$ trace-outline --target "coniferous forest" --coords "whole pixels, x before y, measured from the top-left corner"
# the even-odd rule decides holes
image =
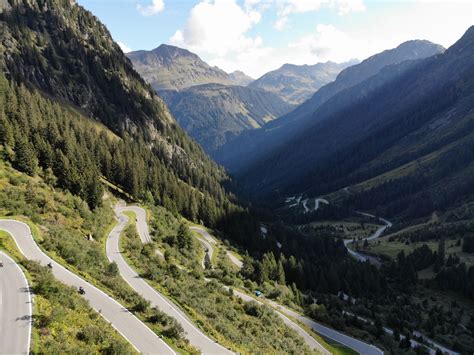
[[[302,330],[277,316],[273,303],[337,330],[353,339],[359,339],[391,354],[437,353],[436,342],[457,353],[470,354],[474,348],[474,185],[472,116],[474,32],[472,27],[453,47],[425,58],[388,64],[386,68],[340,93],[298,123],[308,122],[308,129],[279,147],[245,169],[236,172],[216,164],[178,124],[160,97],[136,71],[104,25],[92,13],[70,0],[0,0],[0,217],[28,222],[35,240],[50,257],[123,304],[160,338],[183,353],[199,352],[187,338],[180,322],[159,309],[122,279],[120,267],[106,255],[107,243],[116,225],[116,206],[135,204],[143,207],[150,241],[142,245],[138,213],[128,212],[119,251],[142,279],[177,305],[208,339],[236,352],[311,353]],[[33,352],[73,352],[82,343],[90,353],[130,353],[130,347],[112,327],[105,326],[89,304],[53,277],[53,270],[23,257],[8,234],[0,231],[0,244],[23,268],[39,301],[32,324],[37,344]],[[356,348],[310,333],[331,353],[352,354]],[[243,291],[252,301],[237,297]],[[106,327],[102,338],[98,335],[99,327]]]

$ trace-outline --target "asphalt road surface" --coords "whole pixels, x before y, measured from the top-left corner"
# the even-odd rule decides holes
[[[226,253],[229,258],[233,264],[239,268],[240,269],[242,269],[243,265],[243,262],[240,260],[231,252],[227,250]]]
[[[214,249],[211,244],[212,243],[209,243],[207,239],[201,237],[197,237],[198,240],[201,244],[206,253],[211,261],[214,253]],[[205,269],[205,256],[204,256],[201,262],[202,268]]]
[[[30,289],[26,278],[23,272],[20,268],[9,256],[0,251],[0,259],[3,263],[3,267],[0,270],[0,354],[28,354],[30,348],[32,313],[32,303]]]
[[[384,352],[378,348],[374,346],[351,337],[332,329],[325,326],[316,322],[311,319],[301,315],[291,310],[272,301],[268,302],[285,314],[299,320],[302,323],[311,328],[319,334],[325,337],[333,340],[361,354],[366,355],[380,355]]]
[[[203,237],[197,239],[200,241],[204,248],[208,250],[208,255],[209,253],[210,260],[212,260],[213,251],[212,244],[216,244],[217,242],[204,228],[193,226],[189,229],[198,233]],[[234,255],[229,251],[227,249],[226,253],[232,263],[240,269],[243,267],[243,263]],[[204,269],[204,259],[202,263]]]
[[[27,259],[37,261],[42,265],[53,264],[52,273],[61,282],[76,289],[80,286],[84,288],[85,292],[84,298],[89,301],[90,306],[96,310],[133,345],[138,352],[149,354],[176,354],[171,348],[142,322],[115,300],[100,290],[65,268],[46,255],[39,247],[33,239],[30,229],[27,224],[14,220],[0,220],[0,228],[10,233],[13,237],[20,251]]]
[[[163,295],[153,288],[132,269],[127,263],[120,252],[119,245],[119,240],[120,236],[128,222],[128,217],[123,212],[128,211],[132,211],[136,212],[137,219],[138,233],[148,233],[146,217],[146,211],[138,206],[131,206],[129,207],[118,207],[115,209],[119,222],[113,229],[109,235],[106,247],[107,256],[109,260],[117,263],[120,274],[124,279],[134,290],[151,303],[152,306],[156,307],[169,316],[177,320],[181,325],[185,332],[185,337],[189,340],[190,344],[196,347],[204,354],[231,354],[233,353],[207,336],[193,324],[191,320],[175,305]],[[145,236],[141,236],[142,241],[146,240]]]
[[[370,241],[374,240],[380,237],[386,230],[392,226],[391,222],[383,218],[379,217],[378,219],[386,225],[380,227],[371,235],[365,238],[362,238],[361,241],[365,240]],[[345,239],[344,244],[349,254],[359,261],[364,262],[368,260],[372,260],[375,258],[350,249],[346,246],[354,241],[351,239]],[[373,218],[376,218],[376,216],[363,212],[356,212],[362,215]]]

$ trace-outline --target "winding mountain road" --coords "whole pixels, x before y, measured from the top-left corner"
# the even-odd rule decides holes
[[[214,249],[211,244],[206,238],[202,237],[197,237],[198,241],[200,242],[209,258],[211,261],[214,253]],[[205,263],[205,256],[204,256],[201,262],[202,268],[204,269],[206,268]],[[202,232],[204,232],[208,233],[204,230],[199,230],[200,235],[204,235],[200,233]],[[196,229],[195,227],[191,227],[190,229],[196,231]]]
[[[3,267],[0,270],[0,354],[28,354],[30,349],[31,330],[32,322],[32,298],[27,280],[23,272],[13,259],[6,254],[0,251],[0,259],[3,263]]]
[[[380,227],[371,235],[365,238],[362,238],[361,241],[366,241],[364,240],[370,241],[374,240],[380,237],[386,230],[392,226],[391,222],[383,218],[379,217],[378,219],[386,225]],[[352,256],[359,261],[364,262],[368,260],[372,260],[373,257],[368,256],[360,253],[349,248],[348,247],[349,244],[353,243],[353,239],[344,239],[344,245],[351,256]],[[363,212],[357,212],[358,214],[373,218],[377,218],[376,216]]]
[[[314,211],[318,210],[320,206],[321,203],[328,205],[329,205],[329,203],[326,199],[320,198],[316,198],[315,201],[315,207]]]
[[[125,338],[133,345],[138,352],[149,354],[157,353],[164,354],[176,354],[171,348],[142,322],[115,300],[100,290],[72,272],[68,270],[45,254],[39,247],[34,240],[28,225],[20,221],[4,219],[6,220],[0,220],[0,229],[4,230],[11,234],[20,251],[27,259],[37,261],[44,266],[51,262],[52,268],[52,272],[56,279],[69,286],[76,288],[83,287],[85,291],[84,298],[89,302],[90,306],[98,312]]]
[[[179,321],[185,330],[187,337],[193,345],[199,348],[203,353],[214,354],[231,353],[226,349],[214,342],[196,328],[182,311],[171,303],[136,274],[125,261],[119,251],[119,237],[128,222],[128,217],[122,212],[131,211],[143,211],[137,214],[137,225],[141,224],[143,228],[139,228],[139,233],[148,232],[146,224],[146,212],[138,206],[118,207],[116,211],[119,223],[112,231],[107,242],[107,254],[110,260],[116,262],[123,278],[141,295],[163,311]],[[330,353],[320,344],[304,329],[288,317],[296,319],[323,336],[340,343],[362,354],[375,355],[384,354],[381,350],[374,346],[348,336],[318,323],[293,311],[270,300],[263,302],[252,297],[240,291],[234,289],[234,294],[238,297],[247,302],[251,301],[269,305],[275,309],[276,313],[287,326],[295,330],[305,341],[310,348],[324,354]],[[212,245],[218,243],[205,229],[198,227],[190,227],[201,235],[198,238],[203,246],[208,252],[211,259],[214,251]],[[142,241],[146,239],[141,237]]]
[[[152,240],[149,233],[148,227],[146,210],[138,206],[131,205],[124,207],[118,207],[115,209],[116,213],[127,212],[134,212],[136,216],[136,225],[138,232],[140,238],[143,244],[150,243]]]
[[[136,206],[128,206],[126,207],[117,207],[115,210],[119,223],[111,231],[107,240],[106,249],[108,259],[117,263],[119,270],[121,276],[134,290],[151,303],[151,305],[158,308],[169,316],[177,320],[184,330],[187,338],[191,344],[197,348],[204,354],[232,354],[232,352],[211,339],[195,326],[185,313],[159,292],[153,288],[130,267],[123,257],[120,251],[119,244],[120,236],[128,222],[128,218],[123,212],[132,211],[136,213],[137,219],[138,232],[142,241],[148,240],[142,233],[148,233],[146,215],[146,211],[140,207]]]

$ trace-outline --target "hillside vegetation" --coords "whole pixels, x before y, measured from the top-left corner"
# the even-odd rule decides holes
[[[135,198],[159,203],[192,219],[198,218],[198,213],[208,214],[199,218],[212,225],[221,217],[235,208],[229,200],[232,196],[226,193],[221,184],[228,180],[223,170],[211,161],[197,144],[187,137],[168,112],[162,101],[134,70],[105,27],[91,14],[75,3],[56,0],[48,0],[41,5],[35,1],[27,2],[12,0],[10,8],[0,14],[0,21],[4,30],[1,43],[3,70],[7,79],[1,78],[1,143],[6,146],[6,158],[21,170],[33,175],[40,168],[45,174],[49,171],[57,178],[59,186],[83,197],[94,207],[100,204],[101,188],[97,177],[102,176],[129,192]],[[88,119],[100,121],[115,134],[98,129]]]
[[[52,187],[39,177],[31,177],[14,169],[0,159],[0,183],[2,190],[0,197],[0,215],[22,220],[29,223],[36,241],[55,259],[112,296],[145,321],[149,310],[138,308],[144,301],[121,278],[116,267],[107,260],[103,246],[108,231],[114,220],[112,210],[108,203],[92,212],[86,202],[60,189]],[[37,263],[24,259],[11,239],[1,233],[0,244],[20,261],[32,279],[33,290],[36,296],[36,302],[34,328],[36,330],[38,351],[42,352],[75,351],[79,348],[92,353],[106,352],[119,353],[130,353],[131,346],[109,325],[78,295],[77,291],[58,282],[47,267],[41,267]],[[156,325],[152,324],[152,329],[186,351],[190,350],[178,333],[171,330],[174,326],[173,320],[164,315]]]

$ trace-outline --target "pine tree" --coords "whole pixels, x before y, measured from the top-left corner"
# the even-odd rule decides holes
[[[330,292],[335,294],[340,291],[340,284],[338,276],[336,271],[334,267],[332,266],[331,266],[328,273],[327,274],[327,279],[329,290]]]
[[[190,250],[192,246],[192,238],[191,233],[184,223],[181,223],[178,230],[177,237],[177,245],[179,249],[184,250]]]
[[[94,175],[90,178],[90,179],[87,184],[87,188],[85,190],[85,198],[84,198],[92,209],[101,205],[103,192],[103,187],[99,180],[98,176]]]
[[[440,263],[440,265],[444,265],[445,257],[445,238],[443,237],[441,237],[439,242],[438,249],[438,256]]]
[[[241,270],[240,271],[241,275],[245,278],[255,280],[255,273],[254,262],[252,258],[246,253],[243,258],[243,265]]]
[[[285,273],[283,265],[281,258],[278,262],[278,277],[277,281],[280,285],[284,285],[286,284],[286,280]]]
[[[441,236],[438,245],[437,257],[434,268],[435,272],[439,272],[439,271],[443,265],[444,267],[445,259],[445,240],[443,236]]]
[[[208,252],[205,253],[204,261],[204,265],[205,269],[209,269],[208,270],[212,269],[212,265],[210,257]]]
[[[31,144],[27,140],[24,136],[21,135],[17,137],[14,150],[15,154],[14,166],[19,170],[24,172],[32,176],[35,174],[38,164],[38,160],[35,152]]]
[[[375,334],[377,338],[379,338],[385,333],[384,330],[382,322],[380,318],[381,317],[376,317],[374,325],[375,325]]]

